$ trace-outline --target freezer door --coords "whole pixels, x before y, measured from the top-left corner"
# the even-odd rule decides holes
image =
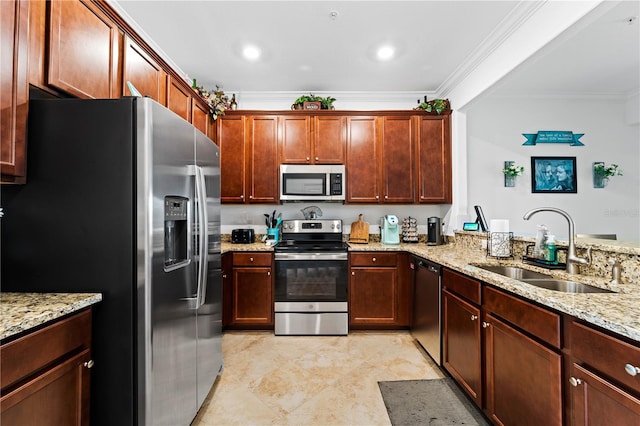
[[[207,233],[206,262],[199,263],[198,267],[204,267],[203,275],[205,279],[201,303],[197,313],[197,404],[199,408],[205,399],[222,367],[222,288],[221,265],[220,217],[221,213],[220,200],[220,165],[219,148],[207,137],[198,130],[194,128],[195,136],[196,166],[202,172],[206,202],[206,215],[208,222],[204,228]]]
[[[196,294],[195,265],[191,251],[193,201],[195,197],[191,172],[194,157],[193,126],[149,98],[139,98],[137,111],[138,235],[138,279],[137,283],[138,307],[138,425],[168,425],[189,424],[197,413],[196,400]],[[169,231],[165,222],[173,212],[167,211],[166,200],[186,200],[187,225],[181,238],[186,239],[186,248],[180,244],[176,245],[176,256],[164,254]],[[182,220],[183,213],[177,205],[177,221]],[[177,257],[179,261],[171,262],[171,257]]]

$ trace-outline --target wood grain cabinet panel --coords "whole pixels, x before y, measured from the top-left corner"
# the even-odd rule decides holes
[[[315,116],[313,123],[312,154],[313,161],[317,164],[344,164],[345,160],[346,132],[346,117],[342,116]]]
[[[287,164],[310,164],[314,163],[311,150],[311,118],[308,116],[285,116],[279,116],[280,134],[279,141],[280,157],[280,163]]]
[[[418,166],[417,187],[419,203],[452,203],[451,176],[451,143],[450,114],[440,116],[418,116],[418,137],[417,152]]]
[[[346,186],[346,203],[378,203],[380,199],[380,185],[379,181],[380,169],[379,159],[380,141],[380,130],[379,119],[374,116],[355,116],[347,118],[347,133],[346,166],[347,173]]]
[[[245,203],[245,191],[247,171],[246,168],[247,164],[245,147],[246,129],[245,131],[246,120],[245,116],[236,115],[234,116],[226,116],[220,119],[216,120],[216,141],[220,147],[221,167],[221,203]]]
[[[524,418],[527,424],[544,425],[562,425],[562,356],[490,314],[486,314],[485,320],[487,324],[485,328],[486,408],[487,415],[497,424],[512,425],[520,424]]]
[[[231,314],[227,316],[230,328],[258,329],[273,328],[274,322],[274,311],[272,265],[273,257],[271,253],[245,252],[235,252],[233,256],[233,275],[231,281]]]
[[[131,38],[125,35],[124,42],[125,44],[124,49],[122,95],[129,97],[130,93],[126,83],[130,81],[141,95],[149,97],[161,104],[166,106],[166,85],[167,73],[157,61],[142,47]]]
[[[191,109],[192,99],[191,90],[180,80],[170,77],[168,78],[167,97],[167,107],[185,120],[191,122]]]
[[[1,182],[26,183],[26,123],[28,111],[28,53],[29,1],[0,1],[0,29],[1,35],[0,64],[1,68],[0,77],[0,167],[2,175]]]
[[[414,178],[415,151],[414,122],[411,117],[382,117],[382,148],[381,152],[382,176],[382,201],[386,203],[414,203],[414,189],[415,185]]]
[[[278,116],[250,116],[247,122],[248,131],[246,140],[248,151],[247,155],[249,163],[248,170],[249,174],[247,194],[249,199],[244,202],[255,203],[276,203],[279,198],[279,189],[278,184],[279,178],[278,153],[277,149],[278,145]]]
[[[71,1],[49,1],[49,31],[48,85],[80,98],[111,98],[118,97],[119,45],[120,34],[117,24],[110,19],[94,5],[89,2],[75,0]]]
[[[191,121],[194,126],[207,136],[211,138],[211,133],[209,123],[209,109],[196,100],[196,98],[192,98],[192,117]]]

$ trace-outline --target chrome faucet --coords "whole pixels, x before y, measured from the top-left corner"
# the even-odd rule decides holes
[[[573,274],[580,274],[579,265],[589,265],[591,262],[591,246],[587,250],[587,258],[581,258],[576,255],[575,246],[575,227],[574,222],[568,213],[560,209],[552,207],[542,207],[533,209],[526,213],[523,217],[524,220],[528,220],[536,213],[545,211],[558,213],[563,216],[567,220],[569,227],[569,243],[566,261],[566,272]]]

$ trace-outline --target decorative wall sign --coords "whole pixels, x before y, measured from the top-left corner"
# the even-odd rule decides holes
[[[539,143],[568,144],[571,146],[584,146],[584,144],[578,140],[585,134],[575,134],[571,131],[539,131],[535,134],[521,134],[528,140],[522,145],[535,145]]]
[[[532,183],[532,193],[577,193],[576,166],[576,157],[531,157]]]

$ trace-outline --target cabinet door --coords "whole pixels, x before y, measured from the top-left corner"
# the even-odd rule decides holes
[[[572,404],[571,420],[574,426],[625,425],[640,425],[640,399],[584,368],[574,363],[571,368],[570,392]]]
[[[486,408],[488,416],[497,424],[510,425],[522,423],[522,419],[527,419],[527,424],[548,425],[562,425],[562,416],[561,355],[528,337],[489,314],[485,317],[487,324],[485,337],[486,359]]]
[[[172,111],[187,121],[191,121],[191,106],[192,98],[190,89],[181,81],[170,77],[168,78],[167,97],[167,107]]]
[[[443,365],[475,402],[478,406],[482,407],[482,381],[480,309],[470,304],[445,290],[443,294]]]
[[[349,295],[349,307],[350,325],[396,325],[398,318],[398,310],[397,306],[398,296],[398,288],[397,267],[368,267],[366,268],[351,268]]]
[[[418,117],[419,126],[418,131],[418,202],[423,203],[452,203],[451,178],[451,150],[450,115],[443,116],[432,116]]]
[[[209,109],[200,104],[195,98],[192,98],[192,117],[191,121],[194,126],[207,136],[210,137],[209,122]]]
[[[379,159],[380,139],[379,118],[370,116],[366,117],[354,117],[347,117],[347,138],[346,167],[347,171],[346,184],[346,202],[351,203],[378,203],[380,199]]]
[[[119,96],[118,80],[119,32],[117,25],[95,6],[88,2],[75,0],[71,1],[49,1],[50,10],[49,27],[49,49],[48,84],[77,97],[84,98],[113,98]]]
[[[253,116],[248,118],[248,133],[247,142],[249,165],[249,174],[248,189],[249,203],[274,203],[278,201],[278,181],[279,169],[277,159],[277,116]]]
[[[216,120],[217,124],[217,133],[216,140],[220,148],[221,166],[221,203],[244,203],[245,199],[245,177],[247,173],[246,167],[245,146],[245,116],[226,116]]]
[[[233,270],[233,324],[250,326],[255,325],[262,325],[273,326],[273,314],[274,306],[273,299],[271,267],[235,267]]]
[[[4,425],[41,425],[45,426],[70,425],[89,425],[90,383],[90,371],[88,367],[91,360],[90,350],[87,349],[37,376],[28,382],[14,390],[3,394],[0,403],[0,416]]]
[[[125,37],[123,79],[122,95],[130,95],[129,89],[126,83],[130,81],[133,85],[142,96],[147,96],[164,105],[166,100],[166,81],[167,75],[158,62],[148,54],[145,50],[129,37]]]
[[[310,117],[306,116],[279,116],[280,128],[280,143],[281,163],[288,164],[312,164],[311,144]]]
[[[29,1],[0,1],[1,40],[0,57],[1,63],[0,84],[0,168],[2,172],[2,182],[24,183],[26,179],[26,123],[28,111],[28,33]]]
[[[234,292],[233,285],[233,253],[227,252],[222,254],[221,258],[222,280],[223,295],[222,320],[222,325],[223,329],[232,324],[233,320],[233,310],[234,300],[233,296]]]
[[[411,117],[383,117],[382,144],[382,177],[383,203],[414,203],[414,189],[415,185],[413,168],[415,163],[414,132],[414,122]]]
[[[314,120],[313,141],[313,161],[317,164],[344,164],[345,158],[346,132],[346,117],[336,116],[316,116]]]

